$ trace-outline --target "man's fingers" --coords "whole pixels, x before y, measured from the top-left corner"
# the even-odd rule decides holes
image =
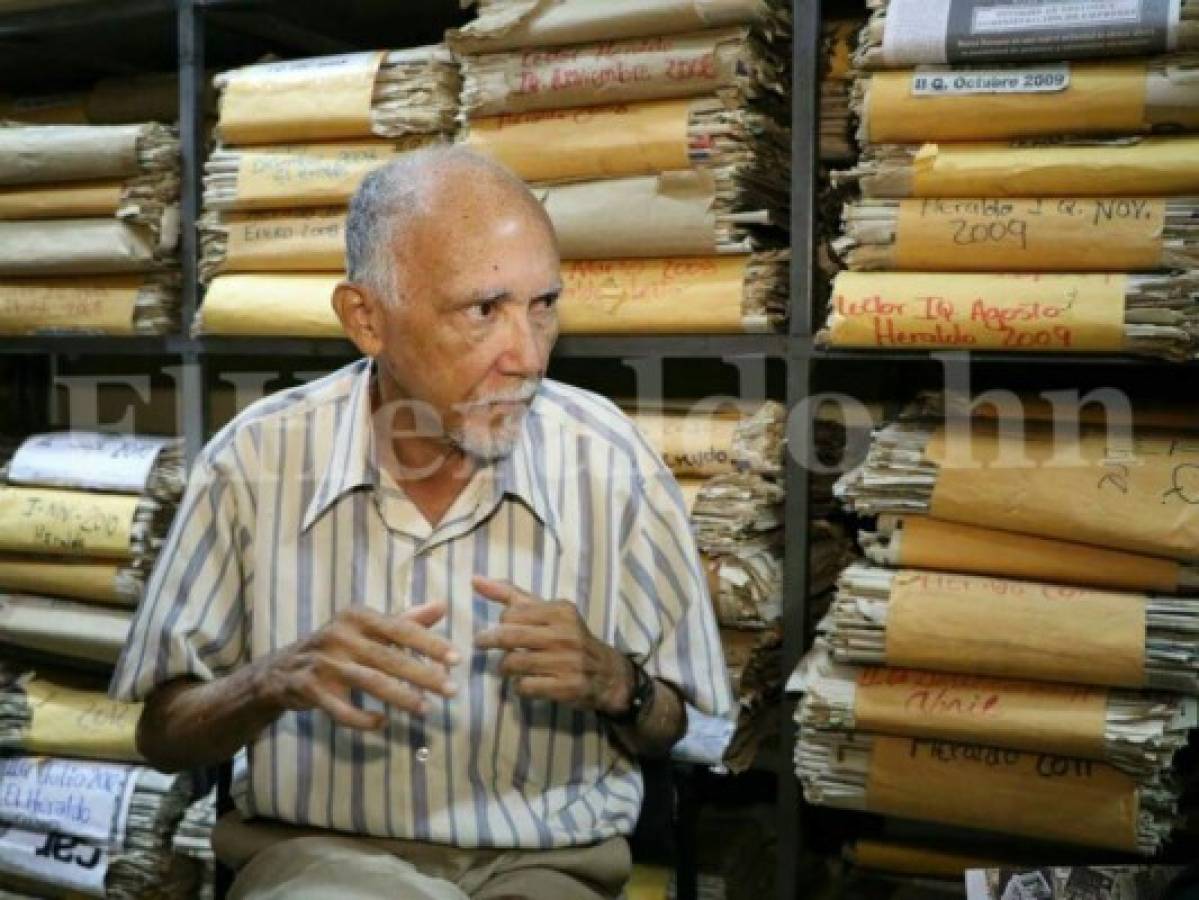
[[[357,661],[371,668],[424,689],[449,697],[456,693],[457,687],[447,676],[447,671],[442,667],[425,662],[392,647],[364,638],[353,642],[351,650]]]
[[[506,650],[529,649],[543,649],[551,645],[555,635],[540,627],[525,625],[503,624],[478,632],[474,644],[481,649],[502,649]]]
[[[321,687],[315,687],[312,692],[312,700],[316,706],[341,725],[361,730],[378,730],[387,721],[381,712],[369,712],[358,708],[339,697],[333,692]]]
[[[445,607],[439,603],[430,603],[413,609],[399,617],[389,617],[374,627],[371,635],[384,641],[416,652],[449,666],[455,665],[461,661],[460,655],[450,642],[428,630],[428,625],[438,620],[444,615]],[[420,617],[433,620],[427,623],[420,621]],[[434,610],[428,611],[432,606]]]
[[[476,575],[472,580],[472,585],[477,592],[486,598],[510,607],[525,605],[538,604],[536,599],[507,582]]]
[[[399,618],[428,628],[443,618],[447,611],[447,605],[442,601],[434,600],[411,608],[400,614]]]
[[[400,710],[422,715],[428,712],[428,707],[420,693],[396,679],[378,670],[350,661],[328,658],[327,663],[333,670],[340,681],[348,687],[360,689],[386,704]]]

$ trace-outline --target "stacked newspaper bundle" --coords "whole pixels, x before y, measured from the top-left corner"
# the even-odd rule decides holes
[[[824,56],[822,63],[820,88],[819,141],[819,159],[826,163],[846,163],[856,157],[856,146],[852,135],[850,103],[853,74],[851,64],[852,49],[860,22],[858,19],[835,19],[823,22],[822,40]]]
[[[0,643],[62,658],[112,664],[123,644],[131,613],[162,544],[182,492],[184,480],[181,443],[175,439],[65,432],[33,436],[22,442],[0,473]]]
[[[120,334],[161,333],[177,322],[179,278],[175,254],[179,236],[179,143],[172,128],[154,124],[115,126],[25,126],[0,123],[0,333],[23,334],[67,331]]]
[[[787,5],[773,0],[737,0],[710,6],[664,0],[596,5],[586,0],[511,0],[481,5],[478,18],[446,38],[463,57],[462,143],[505,164],[530,184],[554,222],[564,260],[595,263],[569,268],[561,309],[564,332],[734,332],[776,329],[786,314],[789,136],[786,124],[790,50]]]
[[[294,273],[316,273],[335,282],[344,270],[346,205],[361,180],[370,171],[408,151],[448,141],[456,126],[460,81],[457,63],[444,44],[258,64],[223,73],[214,78],[219,94],[218,145],[204,165],[204,214],[200,220],[201,276],[219,300],[225,280],[253,272],[267,294],[286,295]],[[229,310],[233,322],[209,321],[202,307],[193,326],[198,333],[249,334],[237,314],[255,315],[253,303]],[[296,334],[287,312],[269,322],[265,334]],[[340,326],[333,322],[331,336],[342,336]],[[329,293],[321,301],[328,308]]]
[[[56,125],[105,125],[156,122],[168,124],[177,121],[179,95],[178,78],[176,73],[153,73],[101,79],[85,90],[63,93],[24,95],[11,97],[0,96],[0,119],[23,124]],[[202,99],[207,113],[215,112],[215,92],[209,90]]]
[[[191,784],[187,775],[164,775],[146,767],[48,757],[18,756],[0,759],[0,871],[7,896],[80,896],[126,900],[148,897],[190,897],[200,888],[195,869],[178,865],[172,850],[172,838],[189,799]]]
[[[1152,355],[1182,362],[1199,354],[1195,196],[1199,191],[1199,74],[1199,55],[1179,51],[1199,48],[1199,22],[1189,4],[1121,9],[1080,4],[995,6],[968,12],[947,2],[886,1],[870,4],[875,13],[860,38],[851,105],[862,155],[855,165],[833,175],[835,183],[861,191],[844,208],[831,256],[854,272],[833,278],[824,343],[834,347],[925,351],[940,348],[1027,352],[1101,352]],[[1044,281],[1042,294],[1010,279],[1016,272]]]

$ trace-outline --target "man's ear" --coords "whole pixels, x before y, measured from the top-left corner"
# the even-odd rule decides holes
[[[378,298],[366,288],[343,280],[335,288],[332,299],[332,305],[348,337],[366,357],[375,357],[381,352],[384,342],[384,311]]]

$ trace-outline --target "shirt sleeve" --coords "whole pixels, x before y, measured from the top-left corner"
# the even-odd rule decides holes
[[[156,686],[180,677],[209,681],[246,661],[244,607],[242,599],[243,580],[238,550],[237,505],[230,477],[201,458],[192,469],[186,491],[143,598],[133,618],[129,636],[108,690],[113,700],[142,701]]]
[[[707,715],[730,717],[734,711],[731,688],[706,578],[692,533],[686,504],[676,480],[663,466],[646,475],[632,501],[631,524],[624,542],[616,636],[618,650],[636,655],[651,676],[676,687],[688,703]]]

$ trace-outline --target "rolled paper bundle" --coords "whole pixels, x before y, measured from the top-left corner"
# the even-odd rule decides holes
[[[136,748],[135,733],[143,705],[136,703],[124,703],[108,699],[103,682],[84,679],[66,672],[28,671],[18,673],[0,673],[0,749],[7,753],[131,762],[143,761]]]
[[[789,294],[788,251],[769,251],[748,256],[695,258],[627,259],[564,262],[562,269],[564,292],[558,304],[562,333],[725,333],[769,331],[779,329],[785,319]]]
[[[785,675],[782,662],[782,626],[777,620],[764,629],[744,630],[722,627],[720,633],[727,668],[738,705],[737,724],[725,752],[724,763],[734,773],[742,772],[750,767],[764,741],[777,732],[779,724],[777,705],[781,698]]]
[[[123,563],[104,560],[78,560],[15,554],[0,554],[0,592],[31,594],[78,599],[117,606],[134,607],[141,598],[148,573],[147,569]]]
[[[194,881],[198,883],[200,900],[211,900],[207,889],[213,884],[215,869],[215,856],[212,846],[212,835],[216,822],[216,789],[189,804],[172,837],[172,851],[176,857],[190,861],[195,872]]]
[[[285,273],[220,275],[211,281],[192,327],[193,335],[274,336],[321,338],[346,338],[332,306],[332,293],[344,274],[326,272],[298,274]]]
[[[112,810],[115,826],[112,838],[106,842],[64,833],[60,825],[48,821],[45,828],[11,827],[0,837],[0,868],[6,890],[26,891],[35,896],[85,896],[120,900],[157,894],[174,897],[192,896],[199,885],[192,883],[192,874],[172,871],[172,836],[188,802],[192,782],[187,775],[166,775],[142,766],[122,766],[66,760],[40,761],[41,768],[61,767],[86,784],[102,784],[114,795],[107,802],[94,796],[104,791],[89,791],[89,805]],[[20,757],[10,761],[20,765],[40,765],[36,759]],[[114,770],[128,770],[127,780],[114,776]],[[128,799],[116,796],[118,786]]]
[[[777,0],[723,0],[697,3],[692,0],[608,0],[601,7],[587,0],[482,0],[476,19],[447,33],[447,41],[457,53],[472,54],[587,43],[674,34],[724,26],[752,24],[768,39],[788,37],[790,30],[789,6]]]
[[[967,870],[1013,865],[1010,860],[1004,861],[980,851],[976,853],[892,841],[859,839],[845,846],[842,853],[845,860],[856,867],[890,875],[961,880]]]
[[[209,157],[204,166],[204,205],[206,210],[288,209],[345,205],[365,175],[405,152],[442,143],[442,135],[413,135],[392,139],[368,139],[352,142],[334,142],[239,148],[219,147]]]
[[[1065,420],[1077,421],[1085,425],[1105,427],[1130,427],[1139,430],[1199,431],[1199,411],[1186,405],[1148,402],[1138,399],[1134,405],[1127,397],[1120,403],[1097,395],[1080,397],[1077,403],[1068,401],[1051,402],[1050,395],[1017,394],[981,395],[976,398],[952,391],[921,391],[899,414],[902,419],[942,419],[948,415],[961,416],[985,420],[1014,419],[1040,423]]]
[[[220,94],[217,128],[221,141],[234,145],[341,140],[374,136],[392,138],[415,133],[451,132],[455,129],[460,82],[457,64],[444,44],[389,51],[373,51],[255,64],[216,75],[214,83]]]
[[[835,600],[820,626],[835,661],[848,664],[881,665],[1028,680],[1129,688],[1147,688],[1193,693],[1199,692],[1199,607],[1189,600],[966,575],[878,568],[854,563],[841,575]]]
[[[787,49],[770,45],[744,26],[673,35],[585,45],[550,51],[523,50],[462,57],[462,119],[564,108],[711,95],[715,94],[730,108],[758,103],[782,117],[782,102],[787,94]]]
[[[459,135],[459,142],[504,164],[526,181],[544,183],[582,181],[657,174],[699,167],[715,170],[717,179],[750,196],[759,195],[770,200],[769,208],[787,208],[790,132],[770,117],[754,110],[728,107],[717,97],[699,99],[667,100],[545,111],[473,119]]]
[[[87,119],[91,124],[121,124],[152,121],[171,123],[178,119],[179,86],[177,73],[170,72],[106,78],[96,82],[88,92],[84,100]],[[200,101],[203,111],[210,115],[216,111],[216,92],[210,83],[202,89]]]
[[[0,223],[17,220],[28,224],[30,220],[91,219],[107,217],[148,229],[158,244],[174,245],[179,231],[179,176],[177,172],[161,172],[135,176],[122,180],[68,183],[0,188]]]
[[[1135,775],[1149,776],[1169,769],[1176,753],[1187,745],[1189,732],[1199,724],[1199,701],[1174,695],[898,668],[852,667],[834,662],[824,642],[818,641],[788,683],[788,690],[803,694],[795,719],[802,728],[859,731],[905,737],[944,740],[1098,760]]]
[[[939,69],[919,68],[863,74],[854,84],[851,107],[858,120],[857,139],[862,144],[897,144],[936,141],[973,141],[1072,135],[1123,135],[1161,131],[1174,133],[1199,129],[1199,80],[1196,76],[1199,55],[1178,55],[1139,60],[1100,60],[1056,63],[1040,66],[958,67]]]
[[[729,168],[686,170],[655,175],[568,184],[531,187],[553,222],[562,259],[580,259],[745,253],[784,243],[786,207],[773,205],[776,198],[760,194],[756,182],[737,178]],[[345,268],[345,208],[330,208],[233,213],[208,212],[200,221],[202,253],[201,270],[205,282],[224,272],[279,271],[331,271]]]
[[[776,401],[769,401],[759,404],[723,405],[715,409],[668,408],[660,410],[634,410],[628,414],[652,446],[661,454],[666,464],[677,477],[702,478],[744,470],[777,474],[781,469],[786,414],[785,407]]]
[[[168,266],[175,260],[174,252],[178,236],[177,232],[156,235],[146,228],[114,219],[96,218],[92,219],[61,219],[57,220],[0,222],[0,277],[22,277],[93,274],[115,274],[150,271]]]
[[[1101,762],[949,742],[804,728],[796,745],[796,767],[809,803],[968,828],[982,829],[1089,847],[1152,854],[1160,849],[1177,823],[1177,789],[1163,777],[1138,779]]]
[[[823,52],[819,100],[819,156],[822,161],[843,162],[851,160],[857,154],[851,131],[850,100],[852,73],[850,59],[857,32],[862,24],[860,18],[826,20],[822,22],[822,48]]]
[[[739,472],[733,474],[717,475],[705,481],[692,507],[691,520],[697,543],[701,549],[710,554],[732,553],[751,544],[772,543],[783,524],[783,505],[786,491],[781,485],[754,472]]]
[[[857,184],[865,198],[946,197],[1121,197],[1199,195],[1199,136],[1175,137],[1138,137],[1114,139],[1024,141],[1011,143],[983,142],[962,144],[872,145],[865,149],[856,167],[832,173],[833,184]]]
[[[114,126],[32,126],[0,124],[0,185],[24,185],[107,179],[120,179],[157,172],[178,172],[180,166],[179,143],[176,132],[167,126],[152,124]]]
[[[864,200],[845,205],[842,215],[842,235],[833,242],[834,251],[849,269],[865,271],[888,270],[1034,272],[1132,271],[1199,268],[1199,199],[1191,197],[1165,198],[1061,198],[1005,199],[1001,198]]]
[[[718,622],[723,626],[742,629],[761,629],[780,617],[782,608],[783,557],[781,536],[748,542],[734,550],[716,554],[702,553],[709,572],[709,588]]]
[[[1199,269],[1175,273],[1109,273],[1069,274],[901,272],[840,272],[833,281],[827,322],[816,338],[830,347],[923,351],[943,348],[1008,352],[1117,352],[1184,361],[1199,353]]]
[[[13,593],[0,595],[0,644],[48,655],[56,659],[73,663],[98,663],[107,666],[115,665],[128,636],[131,620],[131,610],[70,600]]]
[[[880,515],[875,530],[860,530],[858,539],[866,556],[874,564],[892,567],[996,576],[1128,591],[1179,594],[1199,593],[1199,566],[1185,566],[1177,561],[1081,544],[944,521],[920,515]]]
[[[182,440],[173,438],[74,431],[36,434],[23,439],[11,455],[0,452],[0,480],[13,485],[52,487],[150,496],[164,503],[175,504],[181,497],[187,482]]]
[[[865,463],[840,479],[836,494],[850,510],[862,514],[927,514],[936,519],[1174,559],[1190,564],[1199,563],[1199,485],[1199,449],[1186,434],[1157,431],[1107,436],[1103,430],[1083,428],[1077,436],[1054,440],[1050,428],[1027,422],[1022,429],[1013,423],[976,421],[961,430],[925,422],[897,422],[876,431]]]
[[[1099,10],[1082,25],[1069,17],[1076,14],[1070,3],[1022,16],[1023,8],[997,6],[983,11],[972,20],[968,12],[957,19],[950,15],[951,0],[867,0],[871,15],[861,34],[853,60],[858,68],[875,69],[958,63],[1010,62],[1017,60],[1053,62],[1098,56],[1143,55],[1173,50],[1199,49],[1199,0],[1186,0],[1160,7],[1136,7],[1130,18],[1126,9]]]
[[[74,333],[125,335],[160,334],[176,329],[179,324],[180,276],[172,272],[155,272],[142,275],[112,275],[48,278],[0,279],[0,334],[18,335]]]
[[[42,94],[13,97],[0,97],[0,120],[25,125],[89,125],[86,107],[87,94],[83,92],[68,92],[66,93]]]

